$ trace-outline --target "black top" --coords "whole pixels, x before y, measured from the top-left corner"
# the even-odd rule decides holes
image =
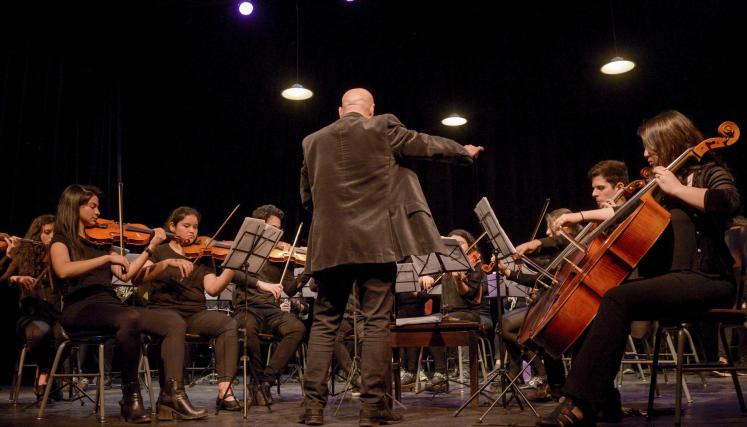
[[[206,309],[206,302],[204,292],[204,275],[216,273],[214,263],[211,257],[202,257],[195,264],[192,274],[186,278],[182,279],[180,268],[170,266],[162,273],[162,277],[152,282],[152,286],[149,293],[148,306],[154,308],[161,308],[174,310],[184,317],[189,317]],[[174,251],[167,242],[158,246],[152,253],[149,260],[155,263],[168,259],[186,259],[184,256]]]
[[[257,283],[259,280],[269,283],[278,283],[281,278],[285,263],[275,263],[267,261],[262,267],[258,273],[254,274],[253,273],[247,274],[241,271],[236,271],[233,281],[235,288],[233,295],[233,305],[235,310],[243,310],[245,306],[256,308],[279,308],[279,300],[275,299],[272,293],[262,291],[257,288]],[[289,266],[282,284],[285,293],[290,297],[294,296],[298,291],[298,287],[292,273],[292,266]],[[246,301],[246,295],[248,295],[248,301]]]
[[[460,295],[457,289],[457,284],[452,275],[449,273],[444,274],[442,281],[443,285],[442,290],[442,303],[447,313],[458,311],[472,311],[479,315],[480,304],[477,300],[481,297],[480,292],[482,284],[486,277],[482,270],[478,266],[472,271],[466,271],[468,292],[464,295]]]
[[[77,277],[64,280],[59,280],[63,290],[63,298],[66,307],[84,299],[94,300],[92,299],[111,300],[112,296],[116,298],[116,294],[112,284],[112,275],[110,262],[105,264],[82,275]],[[74,258],[70,250],[71,246],[70,242],[61,234],[54,234],[52,244],[59,242],[66,245],[72,261],[87,260],[110,254],[111,245],[99,245],[91,243],[84,239],[79,238],[82,244],[83,252],[79,258]]]
[[[724,241],[724,235],[728,221],[737,214],[741,203],[741,198],[731,174],[723,167],[712,161],[694,169],[693,186],[707,189],[704,204],[705,212],[701,212],[679,200],[665,195],[659,196],[659,202],[672,213],[671,222],[662,236],[641,263],[639,270],[642,277],[649,277],[671,271],[693,271],[710,276],[727,278],[731,277],[734,261]]]

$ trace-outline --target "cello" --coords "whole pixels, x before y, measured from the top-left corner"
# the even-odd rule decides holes
[[[668,225],[671,214],[654,200],[653,192],[658,186],[657,180],[651,180],[614,213],[612,217],[602,222],[595,228],[587,227],[577,242],[573,240],[553,261],[547,269],[557,268],[556,278],[558,285],[552,287],[539,296],[529,308],[518,338],[520,345],[531,341],[543,347],[548,354],[558,357],[568,350],[594,319],[606,292],[622,283],[656,242]],[[718,129],[719,137],[709,138],[689,148],[667,166],[668,171],[676,172],[691,158],[699,161],[710,151],[734,144],[739,138],[739,128],[734,122],[722,122]]]

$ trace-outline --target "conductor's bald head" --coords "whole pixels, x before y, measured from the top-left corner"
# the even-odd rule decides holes
[[[341,100],[341,105],[338,109],[339,116],[341,117],[350,112],[356,112],[368,118],[372,117],[374,112],[374,100],[372,95],[368,90],[361,88],[356,88],[346,91]]]

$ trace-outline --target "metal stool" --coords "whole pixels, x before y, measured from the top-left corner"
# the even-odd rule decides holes
[[[39,374],[39,368],[37,364],[25,364],[25,359],[29,349],[28,345],[24,343],[18,358],[17,368],[13,377],[9,401],[15,405],[17,403],[21,386],[23,369],[29,367],[36,367],[34,379],[38,378]]]
[[[58,345],[57,351],[53,363],[37,417],[38,420],[44,419],[44,413],[55,378],[92,377],[97,378],[97,386],[94,412],[97,413],[97,418],[99,422],[105,422],[104,387],[105,378],[104,357],[104,345],[107,340],[115,338],[113,335],[103,335],[97,332],[79,332],[69,334],[69,337]],[[97,373],[78,373],[74,374],[56,373],[63,353],[67,345],[98,345],[99,368]],[[86,397],[93,401],[86,393],[81,390]],[[76,387],[74,386],[71,381],[71,387]]]

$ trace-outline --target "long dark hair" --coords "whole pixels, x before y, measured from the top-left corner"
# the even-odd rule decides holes
[[[78,260],[82,257],[83,247],[79,237],[80,206],[89,202],[93,196],[97,196],[100,200],[103,194],[100,189],[94,186],[76,184],[72,184],[67,187],[61,195],[58,203],[55,226],[55,233],[61,235],[67,243],[70,254],[71,260]]]
[[[657,115],[646,121],[639,127],[637,132],[649,154],[655,155],[659,166],[667,166],[682,153],[687,149],[696,145],[703,140],[703,135],[695,126],[690,119],[678,111],[668,110]]]
[[[13,249],[12,254],[13,261],[6,272],[0,278],[0,282],[6,280],[13,275],[20,275],[37,277],[46,266],[44,260],[47,248],[42,245],[23,243]],[[24,238],[32,240],[39,241],[44,226],[55,222],[55,216],[50,214],[46,214],[37,217],[33,220],[26,233]]]

